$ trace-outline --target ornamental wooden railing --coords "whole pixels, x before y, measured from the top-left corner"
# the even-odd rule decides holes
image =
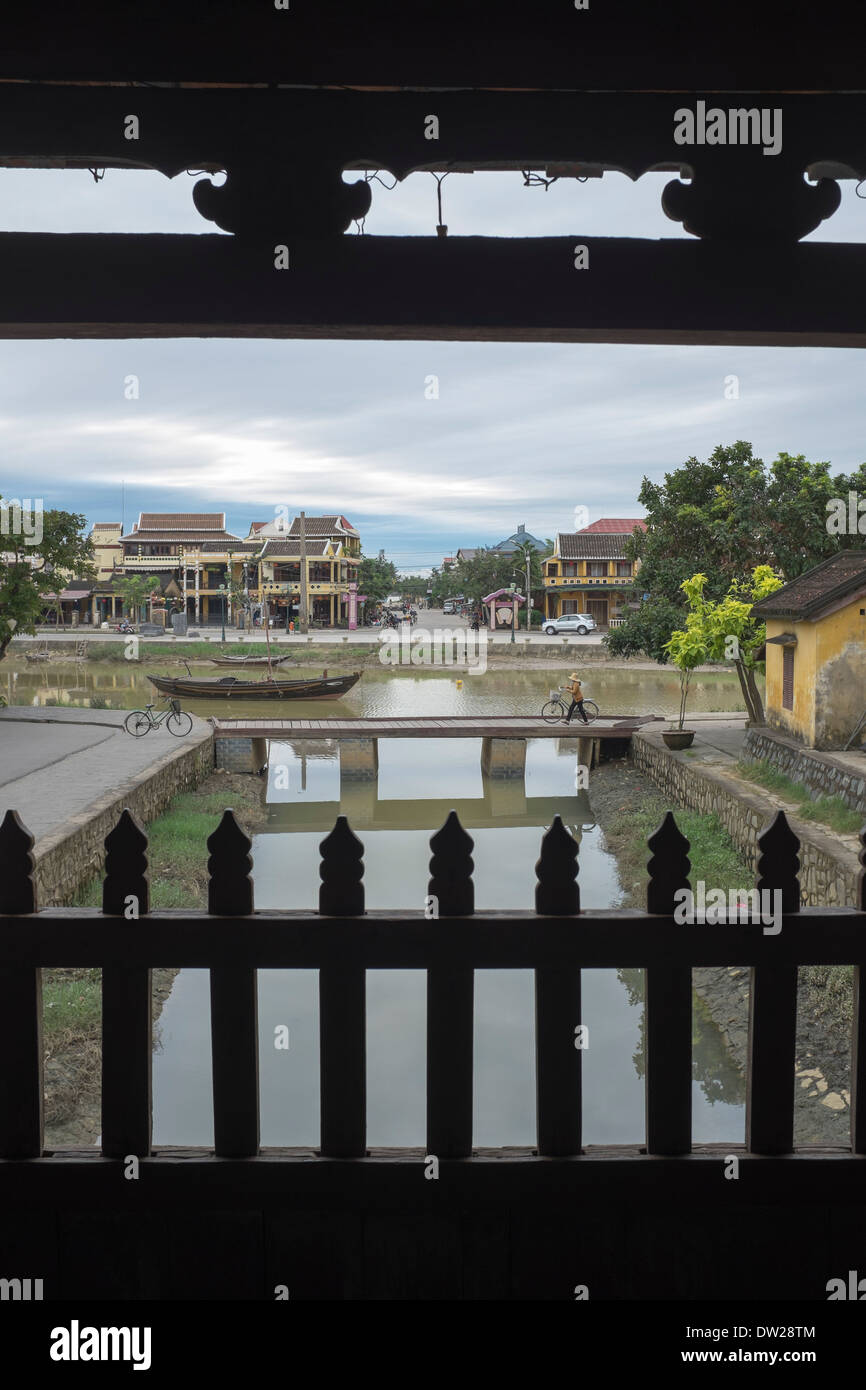
[[[0,1157],[26,1160],[43,1154],[42,967],[94,967],[102,970],[102,1156],[119,1157],[151,1153],[151,969],[155,963],[210,969],[214,1145],[201,1156],[252,1158],[259,1152],[257,969],[318,969],[320,981],[321,1158],[362,1158],[366,1152],[366,970],[388,968],[422,969],[427,973],[427,1152],[443,1160],[472,1157],[474,970],[498,968],[535,970],[537,1149],[527,1153],[540,1159],[581,1155],[581,1050],[574,1045],[581,1014],[581,968],[642,967],[646,970],[646,1142],[640,1158],[691,1153],[692,967],[738,964],[751,966],[746,1133],[746,1153],[781,1156],[793,1152],[793,1131],[797,966],[853,964],[851,1143],[834,1154],[866,1154],[866,1015],[863,968],[866,963],[866,830],[863,830],[858,907],[800,909],[798,841],[780,811],[759,838],[758,888],[782,891],[782,931],[766,934],[759,920],[727,925],[678,925],[673,916],[676,891],[689,886],[688,844],[669,811],[649,842],[647,910],[580,911],[577,844],[557,816],[543,838],[536,871],[535,912],[474,911],[472,841],[453,812],[431,840],[430,878],[416,911],[364,911],[363,846],[342,815],[321,845],[319,911],[254,911],[249,839],[228,810],[208,841],[209,911],[149,911],[147,837],[127,809],[108,838],[102,912],[69,908],[38,911],[33,880],[33,840],[14,811],[6,812],[0,835]]]

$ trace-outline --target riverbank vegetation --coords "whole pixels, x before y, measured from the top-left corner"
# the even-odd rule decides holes
[[[766,759],[751,763],[740,762],[736,767],[739,776],[777,794],[795,806],[795,814],[801,819],[823,824],[840,833],[858,833],[862,826],[863,814],[852,809],[838,796],[824,796],[814,799],[810,797],[808,788],[784,775]]]
[[[101,971],[94,969],[46,969],[43,973],[43,1031],[45,1054],[45,1113],[48,1145],[92,1143],[99,1128],[99,1096],[101,1065]],[[227,805],[231,805],[244,828],[251,834],[266,817],[260,780],[247,775],[213,772],[196,790],[175,795],[165,812],[147,826],[152,908],[204,908],[207,904],[207,838],[215,830]],[[156,1020],[171,987],[175,969],[153,970],[153,1015]],[[101,909],[102,877],[95,877],[75,895],[72,905]]]

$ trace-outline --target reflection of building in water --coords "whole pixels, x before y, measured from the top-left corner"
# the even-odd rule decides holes
[[[341,780],[339,804],[334,800],[309,801],[305,800],[275,801],[270,803],[268,824],[262,828],[264,834],[319,830],[326,832],[332,828],[337,811],[347,816],[352,827],[378,830],[438,830],[451,810],[455,810],[464,828],[547,827],[558,814],[578,841],[583,831],[594,827],[595,823],[586,791],[571,795],[527,796],[524,779],[482,778],[483,796],[471,798],[439,798],[379,799],[377,780]],[[301,767],[301,790],[306,784],[304,760],[311,745],[299,743],[296,766]],[[280,764],[275,758],[270,764],[271,778]],[[335,748],[330,757],[337,757]]]

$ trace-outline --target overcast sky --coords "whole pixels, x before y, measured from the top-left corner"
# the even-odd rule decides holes
[[[360,529],[366,554],[382,548],[405,571],[428,568],[459,547],[495,543],[523,524],[540,538],[573,528],[574,507],[587,506],[590,517],[640,515],[637,493],[644,475],[656,480],[691,456],[704,457],[718,444],[746,438],[767,462],[782,450],[832,462],[840,471],[864,462],[864,356],[854,350],[570,345],[173,339],[164,341],[0,341],[2,455],[0,493],[85,513],[89,521],[135,521],[140,510],[226,510],[228,528],[245,535],[252,520],[269,520],[280,505],[309,513],[342,512]],[[450,174],[443,183],[444,218],[452,235],[687,235],[661,212],[660,193],[670,174],[559,182],[548,189],[524,188],[520,174]],[[98,184],[88,172],[0,170],[1,230],[214,233],[192,206],[192,177],[110,169]],[[436,225],[436,184],[431,174],[415,174],[391,191],[374,182],[367,234],[432,235]],[[808,239],[866,241],[866,203],[846,180],[841,209]],[[133,373],[139,380],[139,399],[125,400],[124,380]],[[739,378],[739,399],[725,399],[725,377]],[[425,378],[438,376],[439,399],[425,399]]]

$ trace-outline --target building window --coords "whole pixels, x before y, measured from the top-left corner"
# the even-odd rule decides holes
[[[586,571],[588,577],[605,577],[607,574],[607,565],[603,562],[587,562]]]
[[[787,710],[793,711],[794,705],[794,660],[795,654],[793,646],[784,646],[783,651],[782,707]]]
[[[617,561],[616,569],[617,577],[631,577],[632,571],[632,567],[631,562],[625,561]]]

